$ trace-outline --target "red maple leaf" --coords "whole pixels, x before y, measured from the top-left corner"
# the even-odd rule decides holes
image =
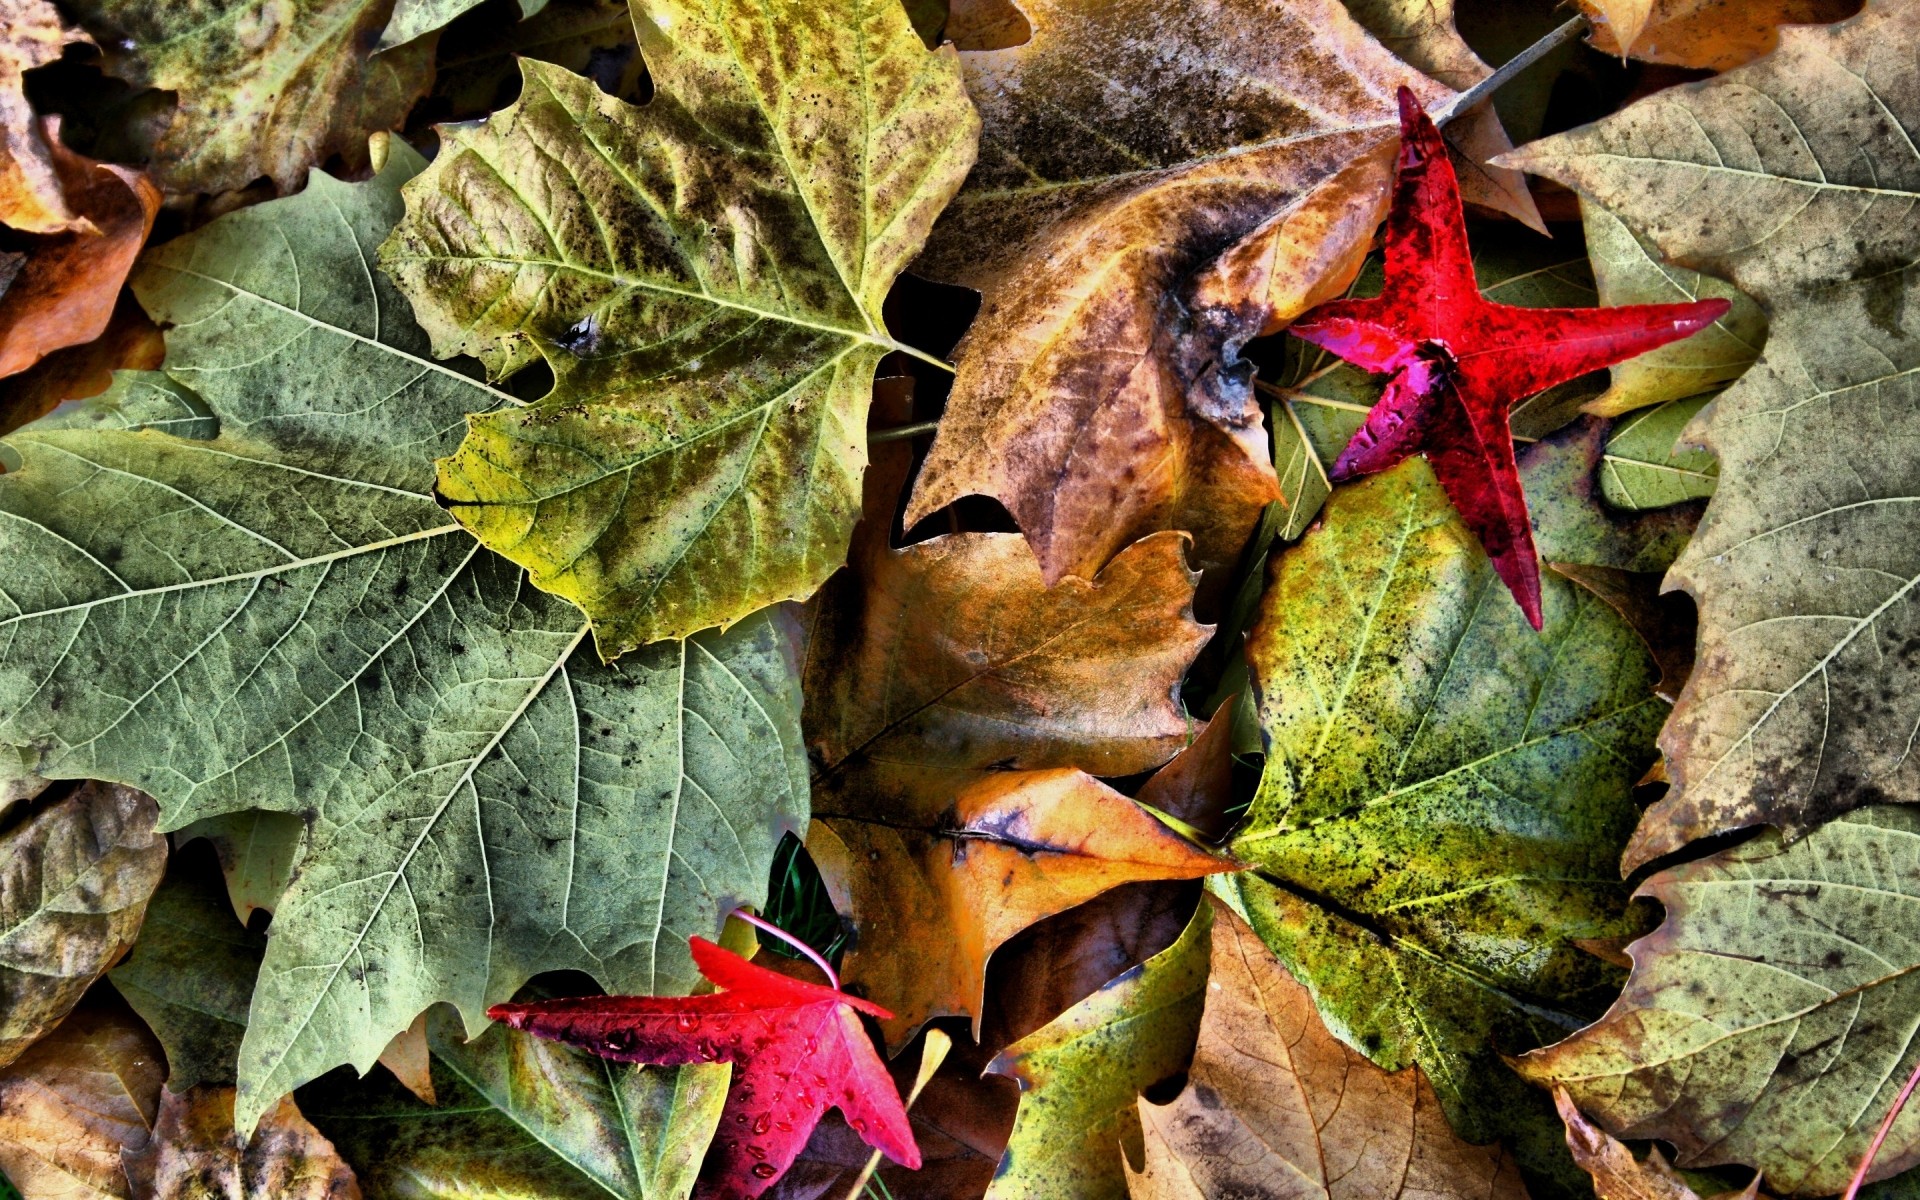
[[[661,1065],[727,1061],[735,1067],[719,1128],[705,1162],[697,1194],[715,1200],[743,1200],[759,1196],[790,1167],[828,1107],[837,1107],[860,1138],[912,1170],[922,1164],[901,1099],[856,1012],[888,1020],[892,1013],[835,989],[798,981],[752,963],[698,936],[689,945],[700,973],[724,991],[692,997],[613,996],[572,998],[492,1007],[489,1016],[538,1036],[562,1041],[610,1059]]]
[[[1293,334],[1371,372],[1392,374],[1386,389],[1329,473],[1335,483],[1384,469],[1423,451],[1455,507],[1477,537],[1535,629],[1542,625],[1538,563],[1518,474],[1508,416],[1513,403],[1560,383],[1683,338],[1713,323],[1730,308],[1726,300],[1603,308],[1536,309],[1494,304],[1479,294],[1455,176],[1439,133],[1409,89],[1398,91],[1402,130],[1391,209],[1386,222],[1384,288],[1379,298],[1328,302],[1310,311],[1290,328]]]

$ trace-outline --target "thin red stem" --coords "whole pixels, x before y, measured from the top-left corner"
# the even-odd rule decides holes
[[[836,973],[825,958],[804,941],[760,917],[742,908],[736,908],[731,915],[757,928],[775,935],[801,953],[822,971],[834,990],[840,990],[840,981]]]
[[[1855,1200],[1878,1153],[1910,1096],[1920,1084],[1920,1062],[1917,1062],[1913,1071],[1892,1104],[1891,1108],[1870,1145],[1841,1200]]]

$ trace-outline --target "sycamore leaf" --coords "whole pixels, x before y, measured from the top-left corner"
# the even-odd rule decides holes
[[[1202,904],[1176,944],[1113,980],[1041,1029],[1002,1051],[987,1070],[1017,1080],[1022,1094],[1008,1144],[985,1200],[1115,1200],[1126,1195],[1126,1157],[1139,1158],[1142,1137],[1136,1101],[1143,1090],[1177,1073],[1187,1062],[1196,1039],[1207,981],[1212,907]]]
[[[49,119],[50,164],[75,209],[86,218],[86,228],[37,241],[0,299],[0,377],[23,371],[52,351],[89,342],[106,331],[122,286],[152,226],[161,197],[143,175],[127,168],[99,163],[66,149],[58,140],[57,123]]]
[[[177,107],[155,150],[152,170],[161,187],[174,192],[212,192],[244,187],[264,174],[284,193],[298,189],[309,170],[338,153],[352,167],[364,164],[368,134],[397,127],[433,77],[431,37],[385,53],[372,54],[373,43],[390,7],[386,0],[204,0],[200,3],[149,3],[145,0],[75,0],[68,7],[108,46],[107,68],[132,83],[177,92]]]
[[[1600,1021],[1554,1046],[1524,1056],[1517,1065],[1532,1080],[1564,1086],[1580,1108],[1620,1137],[1657,1137],[1677,1147],[1680,1166],[1741,1163],[1761,1169],[1771,1190],[1787,1195],[1821,1196],[1843,1189],[1920,1053],[1911,1035],[1920,947],[1913,935],[1920,903],[1920,816],[1905,807],[1875,806],[1839,818],[1788,846],[1771,830],[1740,847],[1655,874],[1640,890],[1666,906],[1666,922],[1627,949],[1635,967],[1623,993]],[[1907,1110],[1895,1123],[1869,1178],[1886,1178],[1920,1162],[1920,1114]]]
[[[446,102],[456,119],[481,117],[505,106],[521,85],[521,57],[553,63],[591,79],[601,91],[637,103],[644,99],[647,70],[640,54],[628,0],[551,0],[532,18],[512,26],[467,22],[448,30],[439,43],[433,100]]]
[[[1668,402],[1631,414],[1610,430],[1600,468],[1601,494],[1614,507],[1633,510],[1658,508],[1712,496],[1718,476],[1718,463],[1710,452],[1688,442],[1685,429],[1714,397],[1710,395]]]
[[[1581,1025],[1619,975],[1573,942],[1637,931],[1614,862],[1636,815],[1630,789],[1653,757],[1652,739],[1667,707],[1650,692],[1655,667],[1635,633],[1601,600],[1553,575],[1543,577],[1543,630],[1533,632],[1422,461],[1414,460],[1335,494],[1319,527],[1279,560],[1247,646],[1268,754],[1260,789],[1232,849],[1252,870],[1220,880],[1291,973],[1309,988],[1334,1034],[1390,1071],[1417,1063],[1431,1080],[1454,1127],[1472,1142],[1511,1133],[1522,1162],[1537,1168],[1564,1159],[1557,1125],[1495,1054],[1553,1040]]]
[[[965,96],[951,47],[928,52],[896,0],[830,0],[771,8],[751,0],[646,0],[635,5],[636,29],[657,94],[642,108],[607,95],[570,71],[526,59],[520,101],[478,127],[445,127],[442,153],[407,191],[408,215],[381,253],[441,354],[475,353],[496,377],[543,357],[557,380],[547,397],[525,410],[476,415],[462,448],[440,464],[438,493],[483,543],[528,568],[534,585],[577,603],[591,618],[602,657],[734,621],[773,602],[809,596],[842,561],[859,503],[874,368],[896,344],[882,325],[880,303],[973,161],[978,122]]]
[[[890,1044],[903,1044],[928,1018],[969,1015],[978,1039],[989,958],[1007,940],[1041,919],[1064,911],[1126,882],[1193,878],[1234,868],[1236,864],[1194,846],[1126,797],[1077,768],[996,773],[962,790],[939,820],[918,824],[883,810],[857,816],[818,816],[807,845],[841,913],[859,933],[842,966],[846,981],[891,1010],[894,1018],[881,1022]]]
[[[1724,72],[1771,52],[1780,42],[1785,24],[1819,24],[1841,20],[1861,10],[1861,0],[1743,0],[1735,5],[1719,0],[1576,0],[1594,23],[1590,41],[1603,52],[1657,62]]]
[[[1775,54],[1718,78],[1640,102],[1598,123],[1517,151],[1516,163],[1572,185],[1638,230],[1667,259],[1728,278],[1772,312],[1765,358],[1715,401],[1704,439],[1720,463],[1720,481],[1703,523],[1670,577],[1694,596],[1701,614],[1699,662],[1661,739],[1674,785],[1638,830],[1624,861],[1628,870],[1706,834],[1766,822],[1793,835],[1857,804],[1920,799],[1920,757],[1908,752],[1920,710],[1920,675],[1903,647],[1920,635],[1920,609],[1909,602],[1920,577],[1920,467],[1909,446],[1920,429],[1920,306],[1911,296],[1920,238],[1912,213],[1920,199],[1920,75],[1900,48],[1920,41],[1920,7],[1889,2],[1831,28],[1788,28]]]
[[[217,854],[235,915],[246,924],[256,910],[273,911],[289,882],[309,834],[305,820],[291,813],[250,810],[196,821],[178,831],[175,843],[183,845],[194,839],[206,839]]]
[[[202,1083],[233,1085],[256,975],[267,939],[234,919],[217,880],[205,871],[202,855],[182,855],[152,899],[137,943],[125,961],[108,974],[113,986],[159,1038],[166,1052],[168,1089],[178,1092]]]
[[[133,943],[167,860],[166,840],[154,832],[156,812],[153,800],[131,788],[88,782],[39,811],[0,840],[0,1066],[17,1059],[26,1048],[62,1020],[91,985]]]
[[[1465,91],[1492,74],[1455,27],[1455,0],[1344,0],[1349,13],[1395,55],[1428,76],[1458,91]],[[1488,161],[1512,146],[1491,101],[1487,101],[1453,119],[1443,131],[1465,201],[1514,218],[1544,235],[1547,231],[1523,176],[1510,168],[1492,166]]]
[[[1692,336],[1610,367],[1611,385],[1605,393],[1584,407],[1596,415],[1613,416],[1651,405],[1695,396],[1736,378],[1750,368],[1767,336],[1767,314],[1756,302],[1726,282],[1668,262],[1607,209],[1588,201],[1581,205],[1588,254],[1601,303],[1611,305],[1684,302],[1706,298],[1726,299],[1732,306],[1725,315]]]
[[[124,1154],[124,1166],[135,1196],[160,1200],[196,1200],[217,1195],[225,1200],[360,1200],[361,1192],[354,1174],[329,1141],[301,1115],[292,1097],[283,1097],[264,1114],[251,1138],[235,1132],[235,1094],[233,1088],[202,1085],[180,1092],[163,1090],[150,1140]]]
[[[158,1046],[145,1026],[121,1006],[89,1003],[0,1074],[0,1169],[29,1200],[130,1200],[133,1195],[122,1166],[122,1151],[144,1146],[157,1115],[166,1067]]]
[[[703,1064],[671,1069],[622,1065],[496,1025],[471,1043],[463,1040],[460,1024],[438,1009],[428,1020],[435,1108],[420,1102],[382,1071],[357,1081],[338,1073],[301,1091],[302,1106],[354,1167],[370,1196],[404,1196],[424,1200],[490,1200],[504,1196],[567,1200],[686,1200],[724,1099],[729,1071],[725,1065]]]
[[[160,802],[163,829],[258,807],[309,816],[310,839],[276,915],[240,1055],[238,1121],[245,1130],[283,1093],[344,1061],[369,1069],[392,1037],[435,1001],[452,1001],[477,1030],[485,1009],[539,970],[582,968],[610,987],[669,991],[693,984],[684,938],[763,896],[773,847],[807,812],[792,651],[783,629],[762,616],[721,637],[657,645],[614,670],[595,661],[577,610],[526,587],[521,573],[477,546],[433,500],[431,460],[457,437],[464,413],[509,399],[429,357],[401,299],[368,264],[399,211],[399,185],[421,160],[398,142],[379,176],[351,186],[317,173],[300,195],[234,212],[153,253],[134,286],[169,331],[166,373],[122,375],[107,400],[13,434],[0,491],[8,653],[0,668],[0,735],[14,774],[112,779],[144,788]]]
[[[1145,1138],[1145,1169],[1126,1171],[1132,1200],[1223,1200],[1227,1197],[1314,1197],[1323,1200],[1526,1200],[1516,1167],[1502,1150],[1470,1147],[1449,1128],[1433,1088],[1417,1066],[1390,1074],[1339,1041],[1324,1027],[1309,990],[1292,979],[1243,920],[1218,900],[1208,898],[1213,910],[1211,965],[1196,1049],[1184,1091],[1168,1105],[1137,1101]]]
[[[67,24],[50,0],[0,0],[0,224],[28,233],[43,234],[91,231],[89,214],[73,212],[52,153],[57,139],[46,139],[24,92],[24,72],[57,61],[68,44],[91,44],[91,39],[82,31]]]
[[[915,270],[983,291],[981,314],[960,345],[953,393],[905,516],[909,524],[969,493],[993,496],[1008,508],[1035,550],[1045,579],[1091,578],[1124,547],[1169,527],[1193,532],[1199,567],[1230,566],[1265,504],[1280,495],[1242,344],[1345,287],[1383,211],[1397,131],[1393,90],[1405,83],[1430,104],[1450,94],[1388,54],[1333,0],[1226,0],[1198,19],[1180,0],[1028,0],[1032,37],[1014,48],[961,55],[984,122],[981,159]]]
[[[457,17],[479,5],[482,0],[397,0],[392,9],[392,14],[381,34],[377,50],[386,51],[445,26]],[[522,18],[531,18],[543,10],[549,0],[517,0]]]
[[[1555,1105],[1565,1125],[1567,1142],[1577,1164],[1591,1175],[1598,1200],[1700,1200],[1697,1192],[1667,1163],[1658,1146],[1652,1148],[1644,1159],[1636,1160],[1627,1146],[1583,1117],[1564,1088],[1554,1086]],[[1759,1200],[1758,1186],[1761,1178],[1758,1174],[1742,1192],[1721,1194],[1715,1200]]]

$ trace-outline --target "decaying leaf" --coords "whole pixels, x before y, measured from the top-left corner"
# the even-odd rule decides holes
[[[1139,1099],[1138,1110],[1145,1136],[1145,1167],[1127,1172],[1132,1200],[1225,1200],[1229,1197],[1317,1200],[1525,1200],[1526,1191],[1512,1162],[1500,1149],[1468,1146],[1448,1126],[1432,1086],[1417,1066],[1389,1074],[1338,1040],[1322,1023],[1309,990],[1293,979],[1234,911],[1210,898],[1213,909],[1211,964],[1199,1039],[1184,1091],[1168,1105]]]
[[[1599,1022],[1556,1045],[1524,1056],[1518,1066],[1529,1078],[1565,1087],[1580,1108],[1621,1137],[1657,1137],[1676,1146],[1680,1166],[1742,1163],[1761,1169],[1770,1191],[1797,1196],[1828,1195],[1844,1187],[1920,1053],[1911,1036],[1920,953],[1915,913],[1920,907],[1920,816],[1902,806],[1874,806],[1840,817],[1789,846],[1771,831],[1739,847],[1656,874],[1640,890],[1665,905],[1666,921],[1628,949],[1635,967],[1622,995]],[[1870,1178],[1887,1178],[1920,1161],[1920,1114],[1908,1110],[1896,1121]]]
[[[1382,49],[1335,0],[1223,0],[1199,15],[1178,0],[1036,0],[1023,4],[1033,35],[1020,46],[961,56],[984,123],[981,158],[916,269],[984,292],[981,314],[960,345],[954,391],[907,511],[908,524],[970,493],[995,497],[1011,512],[1035,550],[1045,579],[1091,578],[1126,546],[1159,529],[1190,530],[1200,568],[1231,565],[1264,505],[1281,496],[1241,344],[1346,287],[1382,215],[1397,130],[1393,89],[1405,83],[1430,104],[1450,94]]]
[[[151,228],[161,197],[141,173],[126,168],[97,162],[66,149],[58,140],[57,122],[47,122],[51,165],[74,209],[85,218],[87,227],[37,241],[0,300],[0,378],[22,371],[53,351],[91,341],[107,329],[123,284]]]
[[[1726,299],[1732,307],[1725,315],[1692,336],[1610,367],[1611,387],[1584,408],[1595,415],[1616,416],[1635,409],[1696,396],[1737,378],[1751,366],[1767,336],[1767,315],[1756,302],[1726,282],[1668,262],[1607,209],[1588,201],[1581,205],[1587,247],[1600,300],[1607,305],[1684,302],[1708,298]]]
[[[238,1122],[246,1130],[281,1095],[343,1061],[368,1070],[389,1041],[435,1001],[452,1001],[471,1023],[540,970],[582,968],[613,989],[673,991],[695,981],[683,940],[743,902],[761,902],[773,848],[807,813],[792,644],[771,616],[744,621],[727,635],[656,646],[612,670],[596,662],[579,612],[526,586],[521,573],[475,544],[432,498],[432,456],[452,448],[466,413],[511,399],[432,359],[400,296],[367,263],[401,211],[399,187],[421,160],[395,141],[379,176],[351,186],[317,173],[300,195],[238,210],[151,254],[134,283],[145,305],[171,325],[165,373],[122,374],[109,395],[15,433],[0,485],[9,653],[0,662],[0,733],[11,775],[106,778],[145,788],[160,802],[163,828],[260,808],[311,816],[310,839],[275,917],[240,1056]]]
[[[91,231],[88,215],[72,210],[51,147],[25,95],[23,73],[59,60],[68,44],[91,44],[85,32],[67,24],[50,0],[5,0],[0,3],[0,224],[28,233],[45,234]]]
[[[429,1106],[437,1103],[431,1072],[431,1059],[427,1036],[427,1014],[422,1012],[407,1029],[394,1036],[380,1055],[379,1062],[409,1091]]]
[[[180,829],[175,840],[180,844],[199,838],[207,840],[218,856],[233,911],[244,924],[251,921],[255,910],[273,911],[284,893],[308,838],[307,822],[293,813],[250,810],[197,821]]]
[[[1780,43],[1783,24],[1828,24],[1859,12],[1862,0],[1575,0],[1594,23],[1591,42],[1603,52],[1681,66],[1726,71],[1771,52]]]
[[[601,91],[637,103],[644,101],[647,75],[627,0],[551,0],[534,16],[514,26],[467,22],[448,30],[438,45],[434,99],[445,101],[455,118],[476,118],[506,106],[521,84],[520,57],[553,63],[592,80]]]
[[[256,975],[267,940],[233,918],[217,878],[207,871],[203,854],[182,854],[150,903],[140,937],[127,959],[108,975],[114,987],[159,1038],[166,1052],[168,1089],[178,1092],[198,1084],[233,1085]]]
[[[1136,1102],[1142,1091],[1182,1070],[1194,1048],[1207,981],[1212,909],[1202,904],[1176,944],[1110,982],[1041,1029],[1002,1051],[987,1070],[1016,1079],[1021,1088],[1020,1104],[1006,1150],[986,1195],[987,1200],[1115,1200],[1126,1195],[1126,1161],[1141,1154],[1141,1132]]]
[[[381,33],[377,48],[383,51],[402,45],[445,26],[455,18],[479,5],[482,0],[395,0],[390,17]],[[524,19],[533,17],[544,9],[549,0],[518,0],[520,14]]]
[[[135,1196],[169,1200],[358,1200],[362,1194],[351,1168],[341,1159],[330,1142],[301,1115],[292,1097],[283,1097],[263,1115],[251,1139],[240,1136],[234,1128],[235,1096],[233,1088],[202,1085],[180,1092],[163,1090],[151,1138],[142,1146],[124,1154],[125,1169]]]
[[[88,1003],[0,1074],[0,1169],[29,1200],[132,1200],[134,1195],[122,1167],[122,1152],[145,1145],[158,1112],[166,1066],[158,1045],[140,1020],[120,1006]]]
[[[1619,974],[1573,942],[1638,931],[1615,861],[1637,814],[1630,791],[1649,761],[1665,705],[1651,693],[1654,665],[1635,633],[1601,600],[1555,576],[1543,577],[1543,630],[1533,632],[1420,459],[1335,493],[1318,528],[1279,559],[1248,645],[1268,755],[1260,789],[1231,849],[1253,869],[1221,880],[1294,977],[1311,989],[1330,1030],[1389,1071],[1417,1063],[1431,1080],[1455,1129],[1472,1142],[1512,1133],[1523,1164],[1565,1161],[1557,1123],[1495,1054],[1564,1037],[1610,996]]]
[[[95,397],[109,388],[116,370],[153,370],[160,366],[165,354],[162,334],[128,291],[122,289],[104,331],[92,341],[54,351],[23,372],[6,379],[0,405],[0,433],[7,433],[52,411],[64,401]]]
[[[472,1042],[464,1041],[460,1023],[441,1010],[428,1019],[436,1108],[423,1104],[383,1071],[355,1081],[340,1072],[301,1091],[302,1107],[355,1168],[367,1195],[427,1200],[483,1200],[524,1196],[550,1200],[686,1200],[725,1095],[729,1068],[708,1064],[671,1069],[621,1065],[497,1025]]]
[[[1454,27],[1455,0],[1344,0],[1349,13],[1395,55],[1428,76],[1457,91],[1466,91],[1492,73]],[[1512,217],[1543,234],[1547,232],[1523,176],[1510,168],[1491,166],[1489,161],[1512,146],[1490,100],[1458,116],[1444,130],[1450,157],[1458,173],[1464,201]]]
[[[154,832],[157,813],[153,800],[129,787],[88,782],[38,812],[0,839],[0,1066],[12,1061],[66,1016],[90,985],[122,955],[138,934],[149,902],[168,860],[166,840]]]
[[[475,415],[463,446],[440,464],[438,494],[483,543],[527,568],[535,585],[580,605],[593,621],[598,649],[607,660],[643,644],[731,623],[775,601],[806,598],[841,564],[859,507],[867,409],[879,360],[898,346],[880,320],[881,301],[972,163],[978,126],[950,47],[928,52],[897,0],[828,0],[771,10],[750,1],[647,0],[635,4],[636,29],[657,94],[642,108],[607,95],[568,70],[526,59],[520,101],[480,126],[444,128],[444,150],[407,192],[408,215],[381,254],[442,355],[477,354],[496,378],[543,358],[557,380],[549,395],[528,409]]]
[[[1617,423],[1609,433],[1600,469],[1601,494],[1610,506],[1627,509],[1660,508],[1713,495],[1720,467],[1712,454],[1686,440],[1686,429],[1713,398],[1709,395],[1669,402],[1635,413]]]
[[[839,910],[858,930],[858,942],[843,961],[846,980],[894,1012],[882,1025],[890,1044],[901,1044],[932,1016],[967,1015],[979,1034],[988,960],[1007,939],[1046,917],[1066,910],[1126,882],[1192,878],[1233,869],[1236,865],[1185,840],[1126,797],[1081,770],[1063,769],[995,773],[962,790],[938,820],[917,828],[910,819],[881,810],[859,816],[818,816],[807,843]]]
[[[1703,523],[1671,577],[1695,597],[1702,617],[1698,665],[1661,739],[1674,786],[1649,812],[1624,859],[1628,870],[1712,832],[1769,822],[1794,835],[1853,805],[1920,798],[1920,757],[1909,752],[1920,709],[1920,679],[1906,646],[1920,636],[1920,611],[1909,600],[1920,575],[1920,460],[1910,451],[1920,427],[1920,306],[1911,299],[1920,228],[1911,218],[1920,197],[1920,79],[1905,48],[1920,40],[1920,6],[1885,2],[1836,27],[1787,29],[1775,54],[1719,78],[1640,102],[1598,123],[1517,151],[1515,162],[1565,182],[1616,213],[1671,261],[1728,278],[1772,312],[1765,358],[1715,401],[1705,440],[1720,462],[1720,481]]]
[[[1585,1118],[1563,1087],[1554,1086],[1555,1105],[1566,1127],[1567,1142],[1577,1164],[1591,1175],[1597,1200],[1700,1200],[1697,1192],[1669,1166],[1657,1145],[1642,1159],[1636,1160],[1627,1146]],[[1757,1174],[1745,1190],[1718,1195],[1714,1200],[1757,1200],[1760,1178]]]
[[[155,150],[152,172],[163,189],[184,192],[215,192],[245,187],[264,174],[285,194],[301,187],[310,169],[339,154],[351,168],[364,165],[369,134],[397,127],[432,79],[433,39],[424,38],[385,53],[373,53],[375,39],[392,6],[385,0],[202,0],[198,3],[150,3],[146,0],[74,0],[67,6],[108,48],[107,67],[129,81],[178,94],[177,107]]]

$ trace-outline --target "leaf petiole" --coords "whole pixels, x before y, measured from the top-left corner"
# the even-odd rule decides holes
[[[1498,68],[1488,77],[1428,113],[1435,125],[1442,125],[1475,107],[1520,73],[1565,43],[1577,37],[1588,28],[1587,17],[1576,15],[1553,30]]]
[[[737,908],[732,911],[731,916],[761,930],[772,934],[787,943],[809,960],[822,971],[834,990],[840,990],[840,981],[838,975],[824,957],[809,944],[775,925],[743,908]]]

